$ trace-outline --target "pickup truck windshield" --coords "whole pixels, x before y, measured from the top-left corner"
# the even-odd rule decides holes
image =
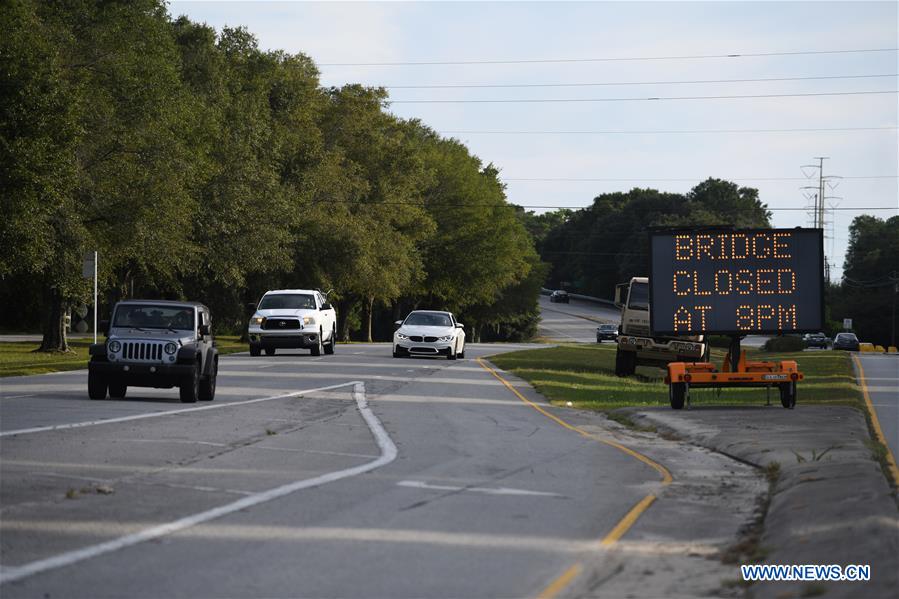
[[[628,302],[628,308],[638,310],[649,310],[648,285],[647,283],[633,283],[630,290]]]
[[[316,308],[314,299],[312,295],[304,294],[271,294],[263,297],[258,307],[259,310],[274,309],[308,309],[313,310]]]
[[[126,305],[117,307],[112,327],[127,327],[147,329],[163,329],[194,330],[194,309],[188,307],[149,305]]]

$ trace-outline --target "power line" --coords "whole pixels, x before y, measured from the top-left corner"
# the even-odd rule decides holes
[[[728,99],[766,99],[796,97],[856,96],[863,95],[896,94],[897,90],[870,90],[866,91],[832,92],[781,94],[763,94],[700,96],[631,97],[605,98],[555,98],[533,99],[448,99],[426,100],[387,100],[387,104],[439,104],[480,103],[484,104],[493,103],[582,103],[605,102],[647,101],[719,100]]]
[[[314,203],[327,204],[350,204],[360,206],[378,206],[391,205],[414,206],[423,208],[430,207],[504,207],[530,209],[565,209],[578,210],[592,207],[592,204],[575,206],[571,205],[525,205],[509,203],[485,203],[473,202],[469,203],[459,202],[439,202],[433,203],[424,201],[420,202],[404,201],[381,201],[367,202],[355,200],[328,200]],[[759,208],[732,209],[728,212],[754,212],[758,210],[767,211],[807,211],[807,207],[785,207],[781,208],[767,207],[757,207]],[[899,206],[875,206],[871,207],[837,207],[832,210],[845,211],[871,211],[890,210],[899,211]]]
[[[515,178],[501,177],[503,181],[512,182],[623,182],[690,182],[701,181],[705,177],[685,178],[567,178],[563,177],[557,178]],[[808,181],[803,177],[762,177],[732,178],[728,177],[723,180],[732,181]],[[862,180],[891,179],[898,179],[899,175],[868,175],[866,176],[846,176],[841,179]]]
[[[634,57],[617,57],[550,59],[485,60],[449,61],[411,61],[377,62],[333,63],[317,63],[323,67],[337,67],[350,66],[354,67],[377,66],[427,66],[527,64],[562,63],[619,62],[624,61],[655,61],[678,60],[722,59],[764,57],[866,53],[889,52],[896,52],[899,48],[875,48],[868,49],[820,50],[750,53],[737,53],[698,55],[642,56]]]
[[[755,133],[794,133],[817,132],[883,131],[896,131],[899,127],[895,126],[883,126],[881,127],[847,127],[813,128],[756,129],[705,129],[683,130],[591,130],[575,131],[551,130],[441,130],[440,133],[450,135],[584,135],[619,135],[630,134],[639,135],[650,134],[654,135],[661,134],[732,134]]]
[[[510,84],[452,84],[410,85],[390,85],[382,86],[388,89],[465,89],[506,88],[536,88],[559,87],[587,87],[610,86],[649,85],[671,85],[704,84],[799,81],[878,78],[893,77],[899,77],[899,74],[872,74],[868,75],[844,75],[822,76],[790,77],[735,79],[660,81],[601,82],[573,83]]]

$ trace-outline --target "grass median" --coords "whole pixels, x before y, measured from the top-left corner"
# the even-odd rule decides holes
[[[576,408],[606,411],[624,407],[669,406],[667,386],[664,382],[664,370],[638,366],[636,376],[618,378],[614,373],[616,344],[571,344],[547,348],[519,351],[492,356],[488,359],[498,367],[514,374],[527,381],[540,393],[554,403],[565,405],[568,401]],[[756,360],[796,360],[806,379],[798,384],[797,402],[803,404],[849,405],[861,407],[862,396],[856,384],[849,353],[829,351],[771,354],[749,349],[749,358]],[[696,406],[729,405],[763,405],[769,400],[774,405],[780,405],[778,390],[758,388],[724,388],[720,389],[691,389],[691,403]],[[712,360],[720,364],[725,352],[713,349]]]
[[[37,342],[10,342],[0,343],[0,377],[35,375],[61,371],[85,369],[89,360],[88,351],[91,341],[78,339],[69,341],[70,351],[65,353],[57,352],[39,352],[34,350],[41,344]],[[247,343],[239,342],[239,336],[216,336],[216,346],[220,354],[224,355],[248,350]]]

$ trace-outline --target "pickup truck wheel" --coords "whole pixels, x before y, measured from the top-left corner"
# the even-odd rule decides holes
[[[334,354],[336,342],[336,328],[332,328],[332,331],[328,343],[324,347],[325,354],[331,355]]]
[[[109,383],[109,394],[111,398],[120,399],[125,397],[127,390],[127,385],[123,383]]]
[[[261,350],[259,346],[250,344],[249,351],[251,357],[256,357],[260,356],[261,352]]]
[[[317,337],[317,341],[316,345],[311,348],[311,356],[321,356],[323,347],[322,339],[321,330]]]
[[[671,408],[677,410],[683,409],[686,396],[686,383],[671,383],[669,386],[669,396]]]
[[[187,379],[180,384],[180,400],[184,403],[196,403],[199,396],[201,372],[201,367],[199,361],[197,361],[193,374]]]
[[[101,400],[106,398],[108,384],[106,379],[102,376],[93,372],[89,372],[88,381],[88,394],[90,399]]]
[[[271,356],[275,355],[276,351],[276,348],[272,347],[265,347],[264,349],[265,353],[267,356]]]
[[[216,357],[212,366],[210,373],[207,378],[201,381],[199,389],[199,399],[202,401],[210,401],[214,400],[218,365],[218,358]]]
[[[783,407],[789,409],[795,408],[797,391],[795,382],[781,383],[779,386],[781,401]]]

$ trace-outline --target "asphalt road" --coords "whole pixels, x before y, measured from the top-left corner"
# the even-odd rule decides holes
[[[222,357],[216,401],[210,404],[181,405],[176,390],[129,389],[127,400],[88,400],[85,371],[2,379],[0,391],[0,560],[3,597],[227,597],[250,596],[331,597],[484,597],[536,595],[596,544],[644,495],[659,484],[659,472],[621,451],[563,428],[520,400],[474,360],[392,359],[388,345],[340,345],[336,355],[313,358],[304,351],[250,359],[246,354]],[[468,346],[469,358],[519,348],[515,346]]]
[[[899,354],[885,355],[857,353],[856,357],[862,365],[864,377],[871,403],[875,410],[886,441],[894,457],[899,457]]]
[[[539,301],[542,317],[538,330],[538,335],[547,340],[563,342],[596,342],[595,331],[599,323],[620,323],[620,311],[613,307],[572,299],[568,304],[550,302],[549,297],[541,295]]]

